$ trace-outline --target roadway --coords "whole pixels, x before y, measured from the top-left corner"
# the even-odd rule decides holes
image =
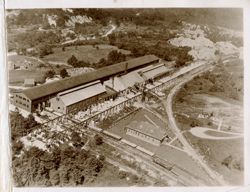
[[[173,88],[171,90],[166,100],[162,102],[165,108],[168,117],[169,123],[169,128],[174,132],[176,136],[183,145],[186,152],[203,168],[207,173],[216,185],[226,185],[224,179],[211,169],[206,163],[201,156],[196,153],[196,152],[190,144],[183,135],[176,123],[173,113],[172,106],[173,102],[173,98],[177,92],[181,89],[184,84],[191,80],[196,76],[210,69],[211,69],[211,65],[207,64],[204,68],[196,73],[192,74],[190,74],[186,77],[185,77],[183,81],[179,83]]]

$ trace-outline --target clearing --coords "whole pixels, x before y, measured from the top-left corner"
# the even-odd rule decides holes
[[[85,62],[93,63],[97,63],[100,59],[105,58],[107,58],[108,54],[113,50],[118,50],[122,53],[127,55],[130,54],[130,51],[119,49],[117,47],[109,45],[102,44],[100,45],[91,45],[73,46],[65,47],[65,51],[62,51],[62,48],[55,48],[53,49],[54,53],[46,56],[45,55],[44,60],[51,62],[67,63],[67,60],[73,55],[75,55],[78,60],[82,60]]]

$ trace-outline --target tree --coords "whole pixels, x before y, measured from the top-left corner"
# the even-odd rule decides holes
[[[50,70],[46,72],[45,77],[46,78],[53,78],[55,74],[56,73],[52,70]]]
[[[81,145],[81,138],[77,132],[73,132],[71,135],[71,139],[73,143],[73,144],[76,148],[77,146]]]
[[[109,64],[112,64],[120,62],[125,61],[126,57],[125,55],[121,53],[116,50],[111,51],[108,55],[108,59],[107,60]]]
[[[74,67],[78,64],[78,60],[77,59],[73,54],[68,60],[67,62],[68,64],[73,66]]]
[[[66,69],[64,68],[60,71],[60,75],[62,78],[69,77],[69,75]]]
[[[101,145],[103,142],[103,138],[101,136],[97,135],[94,137],[95,143],[97,145]]]
[[[46,44],[40,44],[37,48],[38,53],[40,58],[42,58],[47,55],[50,54],[54,53],[53,52],[52,47]]]
[[[65,19],[63,17],[59,17],[56,21],[56,25],[59,27],[64,27],[65,25]]]
[[[116,41],[116,35],[112,33],[108,35],[109,44],[112,45],[114,45]]]
[[[225,167],[231,168],[233,160],[233,159],[232,155],[230,155],[224,159],[221,163],[221,164],[227,166]]]

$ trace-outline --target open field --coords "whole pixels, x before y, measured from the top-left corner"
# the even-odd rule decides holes
[[[22,55],[10,55],[12,56],[8,56],[7,59],[9,67],[13,66],[14,64],[16,67],[20,67],[21,69],[25,69],[30,70],[37,69],[39,67],[44,67],[46,66],[42,60],[35,58]]]
[[[238,185],[243,184],[244,173],[243,170],[239,170],[234,168],[229,168],[223,165],[222,166],[222,161],[226,158],[231,155],[232,156],[234,160],[239,161],[242,167],[244,163],[243,161],[244,157],[243,153],[244,151],[244,141],[242,138],[229,140],[215,140],[201,139],[192,135],[192,134],[188,132],[184,134],[189,141],[205,158],[205,159],[212,168],[217,172],[222,175],[226,181],[232,185]]]
[[[121,50],[114,46],[106,45],[98,45],[94,46],[90,45],[83,45],[81,46],[77,46],[77,48],[74,46],[66,47],[64,52],[63,50],[62,52],[62,48],[55,48],[53,49],[54,53],[46,56],[44,58],[45,60],[55,62],[67,63],[67,60],[73,55],[75,55],[78,60],[83,60],[84,62],[95,63],[99,61],[99,60],[103,58],[107,58],[108,55],[110,51],[114,50],[118,50],[122,52],[124,54],[129,54],[130,52],[126,50]]]
[[[197,78],[186,84],[177,95],[174,105],[174,111],[176,115],[177,121],[181,126],[183,130],[188,130],[192,127],[196,126],[216,128],[220,125],[222,130],[238,132],[243,132],[243,101],[242,103],[243,92],[242,88],[243,84],[243,68],[242,61],[237,59],[228,62],[225,64],[220,64],[216,69]]]
[[[219,132],[209,130],[205,132],[207,133],[205,134],[211,135],[209,136],[220,137],[230,137],[235,135],[225,133]]]
[[[217,128],[221,122],[222,130],[232,130],[236,132],[243,132],[243,112],[242,105],[234,101],[230,100],[225,100],[215,96],[206,94],[193,94],[183,98],[184,102],[175,104],[175,111],[177,114],[177,118],[181,124],[186,124],[187,127],[183,129],[185,130],[189,127],[196,126],[204,126],[212,128]]]
[[[225,181],[233,185],[239,185],[243,183],[243,177],[244,141],[241,134],[243,133],[243,104],[242,100],[243,94],[242,85],[243,87],[243,66],[241,60],[236,59],[223,64],[222,63],[212,71],[203,74],[189,82],[183,87],[177,95],[173,107],[177,123],[181,130],[185,131],[183,134],[196,150],[202,155],[209,166],[214,170],[224,177]],[[190,132],[194,131],[193,127],[199,127],[204,128],[204,134],[200,129],[200,137],[198,133],[194,135]]]
[[[25,79],[35,79],[36,82],[43,82],[44,80],[44,76],[47,70],[10,70],[9,73],[9,83],[12,85],[23,83]]]

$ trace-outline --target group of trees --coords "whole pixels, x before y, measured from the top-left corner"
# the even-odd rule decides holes
[[[13,175],[16,186],[73,186],[82,185],[86,183],[90,182],[98,176],[98,173],[103,169],[104,158],[98,158],[83,150],[74,147],[67,146],[63,147],[57,147],[50,153],[42,150],[36,147],[33,147],[26,151],[24,153],[21,158],[15,158],[13,161]]]
[[[210,27],[210,29],[211,30],[207,31],[207,38],[214,42],[214,43],[223,41],[227,42],[227,41],[232,43],[233,44],[238,47],[242,47],[243,45],[243,38],[239,36],[239,37],[232,35],[223,33],[218,27]]]
[[[39,125],[40,124],[36,121],[35,120],[34,116],[31,114],[26,118],[22,116],[18,110],[17,111],[11,112],[10,115],[10,121],[11,133],[11,137],[13,141],[17,139],[16,138],[27,135],[29,133],[33,130],[35,126]]]
[[[38,124],[32,115],[30,115],[25,119],[18,111],[10,112],[10,120],[12,144],[12,154],[13,176],[16,186],[65,186],[69,186],[81,185],[92,181],[96,178],[103,167],[105,158],[102,156],[95,156],[81,148],[85,143],[87,139],[86,136],[80,137],[78,133],[72,132],[71,137],[73,147],[66,144],[59,146],[54,146],[51,152],[42,150],[36,147],[32,147],[28,149],[24,147],[23,143],[19,139],[31,132]],[[93,142],[96,145],[101,145],[103,141],[100,136],[96,136]],[[22,149],[22,155],[17,157],[20,153]]]
[[[23,148],[23,143],[17,139],[20,139],[18,138],[25,136],[31,132],[35,127],[39,125],[40,124],[36,121],[35,120],[34,116],[30,114],[27,118],[23,117],[19,112],[18,110],[15,111],[10,113],[10,121],[11,133],[12,151],[13,155],[16,155],[20,153]]]
[[[61,42],[62,38],[60,35],[55,33],[51,31],[47,32],[41,31],[30,31],[28,32],[22,33],[17,35],[14,39],[16,47],[12,47],[14,46],[12,45],[11,49],[22,50],[21,53],[24,54],[29,54],[33,56],[38,56],[42,58],[43,57],[54,52],[52,48],[57,44]],[[33,48],[33,51],[30,52],[26,51],[29,48]]]
[[[223,96],[237,100],[242,100],[243,96],[243,84],[242,79],[240,80],[230,73],[225,67],[221,66],[217,66],[217,67],[216,71],[220,71],[219,75],[213,71],[211,72],[209,71],[204,73],[203,75],[195,77],[194,79],[185,85],[183,89],[177,94],[176,100],[181,101],[184,96],[188,94],[199,93],[207,93],[209,92],[214,93],[219,93],[221,97],[222,96]]]
[[[49,79],[54,77],[56,74],[57,73],[53,70],[49,70],[45,73],[44,77],[45,79],[49,78]],[[66,69],[64,68],[60,70],[59,74],[62,78],[69,77],[69,75]]]
[[[45,74],[45,78],[44,76],[45,79],[49,78],[53,78],[55,74],[56,74],[54,70],[48,70]]]
[[[149,54],[153,54],[165,60],[170,61],[176,61],[176,67],[180,67],[193,60],[193,57],[187,53],[192,49],[189,47],[176,47],[172,45],[167,43],[167,39],[172,37],[170,34],[166,36],[164,40],[159,41],[153,44],[150,42],[154,41],[155,42],[156,37],[148,38],[141,36],[140,40],[139,38],[134,38],[139,35],[135,32],[135,36],[131,38],[127,38],[127,35],[115,34],[108,36],[110,44],[118,46],[118,48],[122,48],[124,49],[131,50],[131,52],[134,57],[138,57]]]
[[[90,63],[80,60],[80,61],[73,55],[68,59],[67,63],[75,68],[82,67],[91,67],[98,68],[110,65],[121,62],[126,60],[126,56],[120,52],[116,50],[113,50],[108,54],[107,59],[103,58],[98,61],[100,62],[90,64]]]

